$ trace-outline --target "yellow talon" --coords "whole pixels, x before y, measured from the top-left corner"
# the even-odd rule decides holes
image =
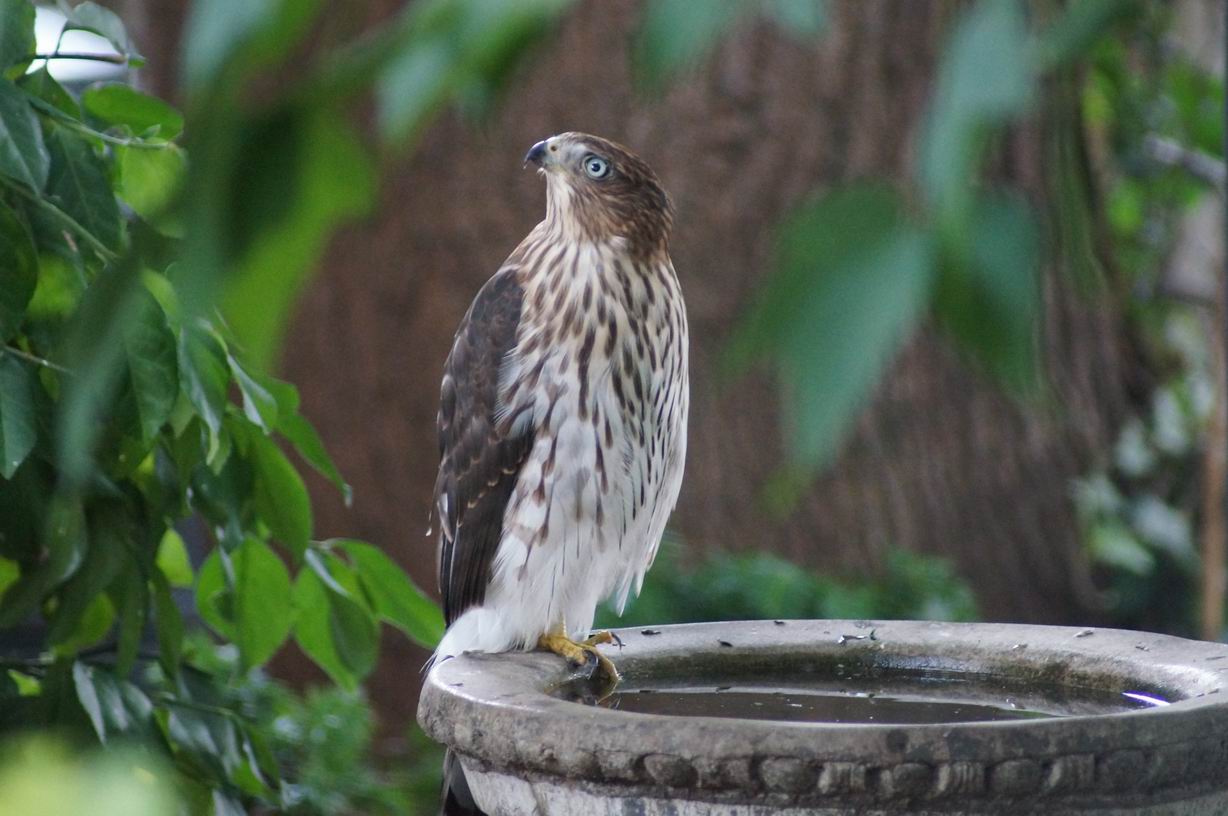
[[[538,648],[549,651],[562,657],[575,667],[581,667],[595,663],[593,679],[600,679],[597,675],[602,675],[611,684],[617,683],[620,676],[613,662],[599,652],[596,647],[601,644],[614,642],[616,638],[606,631],[598,632],[581,642],[572,641],[561,629],[542,635],[537,642]]]

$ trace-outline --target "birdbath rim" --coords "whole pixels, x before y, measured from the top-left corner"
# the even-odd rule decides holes
[[[572,675],[561,659],[544,653],[468,654],[437,664],[425,679],[418,718],[429,736],[457,752],[477,793],[483,785],[504,790],[514,784],[597,792],[619,799],[667,799],[678,793],[719,805],[763,803],[765,798],[830,809],[890,804],[911,796],[945,801],[959,813],[958,802],[1005,796],[1044,798],[1054,806],[1097,800],[1111,788],[1138,791],[1143,783],[1156,797],[1179,798],[1189,791],[1228,796],[1228,744],[1214,735],[1228,733],[1228,696],[1221,693],[1228,670],[1228,646],[1136,631],[1031,625],[897,621],[772,620],[672,625],[614,630],[624,645],[606,650],[631,683],[641,687],[687,679],[700,686],[762,672],[791,677],[820,676],[838,665],[894,673],[1005,680],[1039,687],[1138,691],[1171,703],[1147,709],[1033,719],[908,724],[804,722],[634,713],[581,704],[556,696]]]

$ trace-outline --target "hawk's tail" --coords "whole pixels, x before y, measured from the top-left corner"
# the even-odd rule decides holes
[[[441,803],[440,816],[487,816],[474,802],[462,767],[455,754],[449,748],[445,755],[443,770],[443,784],[441,794]]]

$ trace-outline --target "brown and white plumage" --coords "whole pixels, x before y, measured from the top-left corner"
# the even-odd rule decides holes
[[[461,324],[444,370],[438,426],[442,458],[434,497],[441,522],[439,576],[448,630],[435,656],[533,647],[544,633],[562,629],[574,639],[588,634],[598,602],[613,595],[620,609],[632,588],[638,591],[678,496],[685,457],[688,401],[687,322],[681,293],[668,252],[673,209],[658,179],[643,161],[617,144],[587,134],[565,133],[536,144],[527,157],[547,180],[547,214],[481,289]]]

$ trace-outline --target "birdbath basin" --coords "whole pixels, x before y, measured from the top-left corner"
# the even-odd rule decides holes
[[[572,676],[561,659],[547,654],[464,655],[438,664],[426,678],[418,718],[430,737],[457,752],[476,802],[491,816],[605,814],[762,816],[778,814],[1227,814],[1228,805],[1228,645],[1118,630],[995,624],[845,621],[747,621],[617,630],[624,646],[607,649],[625,676],[615,694],[595,703],[592,689]]]

